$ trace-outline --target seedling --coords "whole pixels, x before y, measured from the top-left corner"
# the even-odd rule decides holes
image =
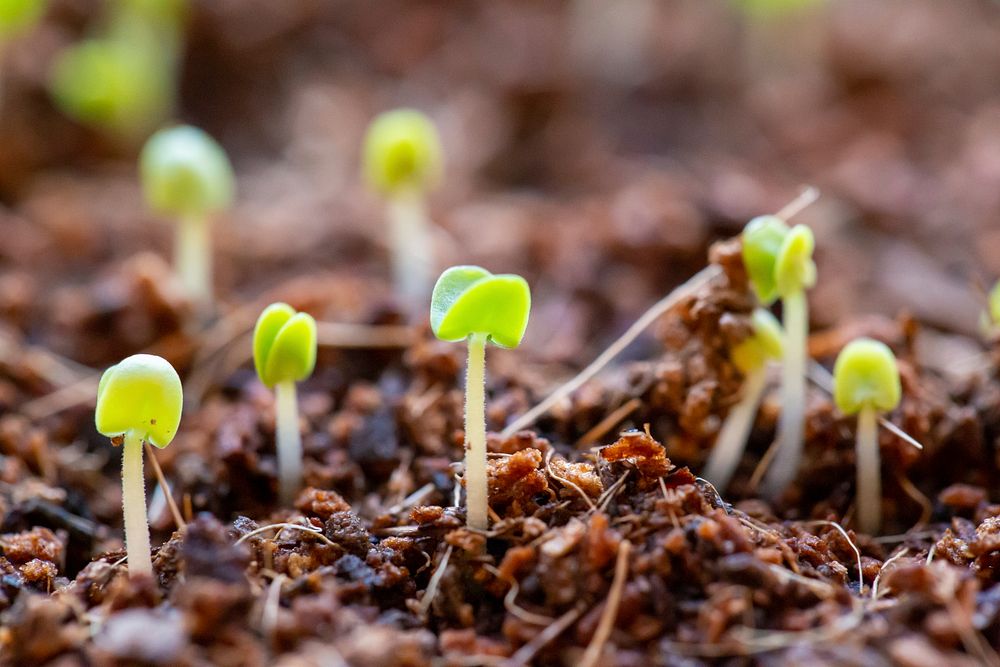
[[[432,330],[439,339],[450,341],[466,340],[468,347],[465,412],[465,479],[467,502],[467,523],[472,528],[485,531],[488,526],[488,495],[485,406],[485,348],[488,341],[502,348],[513,348],[519,345],[527,325],[530,309],[530,288],[522,277],[510,274],[495,275],[478,266],[456,266],[445,271],[439,278],[432,292],[430,315]]]
[[[113,440],[114,444],[123,443],[122,478],[124,524],[129,573],[132,577],[152,575],[149,528],[147,522],[142,453],[144,440],[162,449],[170,444],[176,434],[181,417],[183,397],[180,378],[170,363],[158,356],[137,353],[105,371],[99,383],[95,419],[97,431]]]
[[[744,373],[745,378],[740,399],[729,411],[706,465],[704,477],[713,483],[720,492],[725,490],[740,461],[766,385],[768,360],[780,358],[782,351],[782,332],[780,324],[770,312],[762,308],[757,308],[752,315],[753,332],[750,337],[733,348],[731,355],[732,362]]]
[[[754,290],[762,304],[768,305],[780,296],[782,301],[784,331],[781,394],[782,410],[778,426],[776,455],[764,483],[764,494],[773,497],[778,496],[793,479],[799,467],[802,453],[806,394],[805,377],[807,365],[808,305],[805,292],[816,282],[816,268],[812,258],[814,239],[811,229],[801,224],[789,229],[784,220],[776,216],[761,216],[751,221],[743,232],[743,257]]]
[[[881,489],[880,453],[878,439],[878,425],[879,413],[895,410],[901,399],[901,386],[896,360],[888,346],[881,342],[866,338],[851,341],[839,354],[834,367],[834,401],[844,415],[858,414],[856,434],[856,513],[858,526],[864,533],[875,534],[880,530],[882,497]]]
[[[302,484],[302,448],[295,383],[309,377],[314,370],[317,348],[315,319],[306,313],[298,313],[286,303],[274,303],[264,309],[257,321],[253,337],[253,359],[258,376],[263,383],[275,391],[276,411],[276,447],[278,463],[280,496],[283,503],[291,503]]]
[[[981,313],[980,320],[980,330],[982,335],[987,338],[995,338],[1000,330],[1000,281],[997,281],[985,296],[986,302],[986,309]]]
[[[47,0],[3,0],[0,4],[0,51],[5,43],[12,37],[29,29],[36,24],[46,10]]]
[[[210,227],[211,215],[228,207],[233,200],[234,177],[231,165],[223,149],[205,132],[190,126],[178,126],[157,132],[147,141],[140,158],[140,169],[146,201],[156,211],[174,217],[177,221],[175,252],[175,269],[192,299],[203,309],[212,303],[212,273]]]
[[[414,109],[398,109],[378,115],[369,127],[364,144],[364,173],[368,184],[387,198],[395,292],[408,304],[420,303],[426,300],[434,268],[434,256],[430,225],[426,209],[426,193],[440,181],[443,165],[442,151],[437,130],[429,118]]]

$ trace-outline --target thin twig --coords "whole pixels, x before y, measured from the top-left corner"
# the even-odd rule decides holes
[[[787,221],[818,200],[820,196],[820,192],[818,188],[810,185],[805,187],[798,195],[775,214],[775,216]]]
[[[575,448],[582,448],[595,443],[616,425],[630,414],[642,404],[639,398],[633,398],[628,401],[610,413],[596,425],[589,430],[580,438],[575,443]]]
[[[154,470],[155,475],[162,490],[172,516],[178,529],[182,531],[186,529],[186,524],[177,506],[173,497],[171,488],[165,477],[151,445],[147,442],[145,442],[146,451]]]
[[[429,610],[445,572],[453,550],[453,546],[449,544],[441,560],[432,575],[420,603],[420,615],[425,617]]]
[[[412,506],[424,499],[428,495],[434,491],[435,487],[433,483],[427,483],[385,511],[388,514],[392,515]]]
[[[615,568],[614,576],[605,607],[601,615],[597,629],[580,662],[581,667],[594,667],[599,659],[616,621],[628,570],[631,544],[628,540],[622,540],[619,545]]]
[[[530,612],[521,607],[516,604],[516,598],[519,591],[519,582],[513,577],[505,574],[495,567],[485,562],[482,566],[493,575],[509,584],[509,589],[504,599],[504,605],[508,612],[526,622],[537,625],[550,625],[555,619],[551,617]]]
[[[261,623],[263,634],[268,637],[272,637],[277,621],[277,617],[280,605],[280,599],[281,587],[287,577],[283,574],[278,574],[272,581],[268,588],[267,594],[262,612]]]
[[[704,268],[652,306],[620,337],[607,348],[589,365],[574,377],[559,387],[538,404],[506,427],[501,433],[501,437],[509,437],[532,424],[559,402],[574,392],[587,381],[595,375],[663,314],[693,294],[723,272],[716,264]]]
[[[550,642],[554,640],[583,614],[583,607],[578,605],[565,613],[550,625],[515,652],[512,656],[502,663],[502,667],[522,667],[529,665],[539,651]]]
[[[856,554],[859,579],[859,593],[863,591],[864,585],[864,579],[862,567],[862,559],[860,550],[852,540],[846,530],[838,523],[831,521],[821,520],[807,522],[803,525],[826,525],[835,528],[844,538]]]
[[[909,548],[904,548],[882,563],[878,573],[875,578],[872,585],[871,599],[876,601],[879,597],[879,584],[882,573],[886,570],[889,565],[899,558],[904,556],[909,552]]]
[[[550,450],[546,457],[545,464],[546,471],[550,477],[575,490],[583,499],[588,506],[590,511],[596,510],[596,506],[586,493],[576,484],[569,480],[556,475],[552,470],[551,465],[551,461],[554,450]]]
[[[251,537],[272,529],[279,529],[290,528],[304,532],[316,537],[330,546],[338,546],[337,544],[324,535],[321,529],[315,528],[293,523],[276,523],[260,527],[240,537],[235,543],[239,545]]]

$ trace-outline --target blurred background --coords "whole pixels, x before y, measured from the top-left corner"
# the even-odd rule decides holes
[[[375,322],[389,282],[382,203],[361,180],[359,157],[364,130],[375,113],[403,105],[424,110],[441,129],[447,163],[444,182],[429,199],[441,267],[459,262],[524,273],[532,283],[537,305],[527,343],[535,355],[580,365],[647,306],[704,265],[709,243],[737,233],[750,217],[778,209],[810,183],[824,196],[801,217],[816,230],[820,283],[811,294],[813,326],[825,327],[867,314],[894,317],[903,310],[935,329],[976,333],[984,290],[1000,272],[1000,3],[988,0],[510,0],[348,2],[343,0],[0,0],[0,273],[0,317],[13,333],[95,367],[146,347],[180,325],[146,250],[170,261],[171,223],[146,211],[137,179],[136,156],[148,134],[174,122],[192,123],[216,137],[230,154],[238,175],[237,205],[214,225],[220,301],[237,304],[298,276],[323,276],[333,281],[325,317]]]

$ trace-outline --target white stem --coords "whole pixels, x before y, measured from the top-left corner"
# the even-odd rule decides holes
[[[856,494],[856,508],[857,524],[860,531],[875,536],[881,528],[881,508],[882,502],[880,456],[878,437],[878,416],[874,407],[866,405],[858,414],[856,438],[856,473],[857,477]]]
[[[278,466],[280,497],[283,504],[288,505],[292,503],[302,484],[302,447],[297,404],[296,387],[294,381],[284,381],[275,385],[276,413],[276,446]]]
[[[408,192],[393,197],[388,204],[388,214],[390,230],[394,286],[397,296],[409,307],[424,309],[431,292],[435,262],[433,246],[424,198],[418,193]]]
[[[777,448],[772,465],[763,483],[763,495],[772,499],[778,498],[793,480],[799,470],[803,446],[806,391],[805,376],[807,365],[808,305],[804,290],[782,298],[784,334],[782,364],[781,409],[777,434]]]
[[[212,267],[210,221],[203,217],[190,216],[180,219],[177,223],[175,254],[175,270],[187,294],[200,309],[210,307],[212,300]]]
[[[143,445],[142,438],[136,431],[130,430],[124,436],[122,459],[122,495],[125,537],[129,577],[152,576],[152,567],[150,551],[150,539],[147,518],[144,485],[143,454]]]
[[[766,384],[766,365],[747,373],[742,390],[742,395],[738,403],[731,408],[719,433],[702,475],[714,485],[718,491],[724,492],[741,460]]]
[[[468,340],[468,356],[466,386],[465,419],[465,474],[467,513],[467,524],[472,528],[482,530],[488,529],[488,488],[485,409],[485,349],[487,338],[486,334],[472,334]]]

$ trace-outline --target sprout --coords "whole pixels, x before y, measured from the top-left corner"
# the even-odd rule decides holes
[[[228,207],[233,200],[234,178],[231,165],[223,149],[205,132],[190,126],[178,126],[157,132],[147,141],[140,158],[140,169],[145,196],[149,205],[158,212],[175,217],[178,223],[175,250],[175,268],[190,296],[203,308],[211,303],[211,271],[210,215]]]
[[[881,525],[881,479],[878,428],[879,413],[891,411],[897,407],[901,398],[900,379],[895,357],[887,345],[864,337],[850,342],[837,357],[834,368],[834,399],[839,409],[846,415],[858,414],[856,437],[856,470],[857,478],[856,501],[858,525],[861,531],[871,534],[877,533]]]
[[[408,304],[423,303],[428,294],[434,263],[434,254],[425,201],[426,192],[439,182],[443,168],[442,149],[437,131],[430,119],[420,112],[412,109],[398,109],[378,115],[369,127],[364,144],[364,174],[371,187],[387,197],[395,291]]]
[[[782,219],[775,216],[762,216],[751,221],[743,232],[743,257],[754,291],[763,304],[770,304],[778,297],[782,298],[784,332],[781,395],[782,410],[778,427],[776,456],[765,480],[765,494],[774,497],[786,488],[798,470],[802,453],[806,391],[805,380],[807,364],[808,307],[805,290],[813,286],[816,279],[816,269],[812,259],[814,240],[811,230],[802,224],[789,229]]]
[[[274,303],[264,309],[257,321],[253,337],[253,359],[258,376],[266,386],[274,388],[276,399],[276,447],[278,462],[280,496],[283,502],[290,503],[302,484],[302,449],[295,383],[310,376],[315,366],[317,342],[315,320],[307,313],[298,313],[286,303]]]
[[[40,19],[46,8],[47,0],[3,0],[0,4],[0,50],[11,37],[32,27]]]
[[[142,454],[144,440],[162,449],[170,444],[178,429],[182,411],[182,385],[177,373],[170,363],[158,356],[137,353],[105,371],[99,383],[95,416],[96,429],[103,435],[123,442],[122,470],[123,508],[126,546],[130,576],[151,575],[150,539],[147,521]]]
[[[505,349],[519,346],[526,327],[530,310],[530,290],[526,281],[518,275],[494,275],[478,266],[456,266],[445,271],[434,286],[431,301],[430,319],[434,335],[445,341],[467,340],[468,348],[465,413],[465,480],[467,500],[467,523],[471,528],[485,530],[488,526],[488,495],[485,404],[485,347],[488,340]]]
[[[721,429],[717,440],[707,462],[703,475],[721,491],[725,490],[740,461],[766,385],[767,361],[780,358],[782,351],[782,327],[770,312],[762,308],[757,308],[752,315],[753,332],[751,336],[732,349],[731,358],[733,362],[746,377],[739,402],[731,408]]]
[[[980,314],[980,331],[983,336],[987,338],[995,338],[1000,330],[1000,280],[998,280],[986,295],[986,309]]]

